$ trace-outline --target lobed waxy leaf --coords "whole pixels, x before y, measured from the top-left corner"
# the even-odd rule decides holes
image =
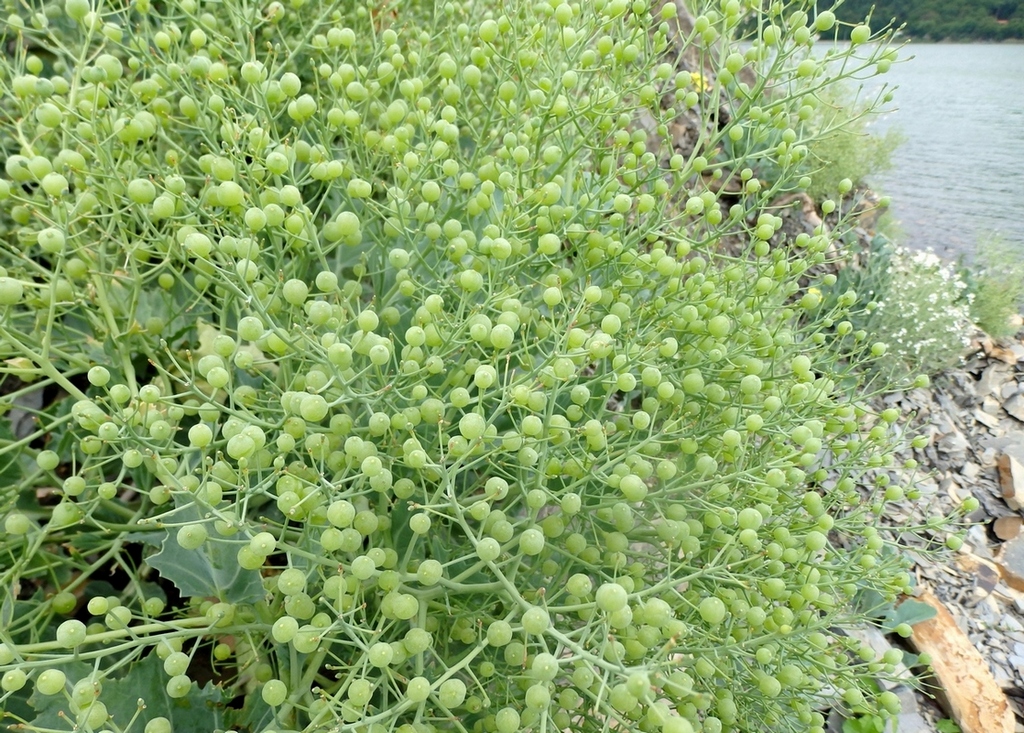
[[[885,631],[890,632],[898,626],[905,623],[912,626],[935,617],[937,613],[936,609],[929,604],[911,599],[906,599],[894,609],[887,612],[882,626]]]
[[[187,550],[181,547],[175,539],[176,527],[180,524],[201,521],[200,511],[193,503],[175,510],[165,519],[176,526],[147,540],[155,543],[155,538],[159,537],[161,551],[147,558],[147,563],[158,571],[162,577],[172,582],[185,597],[216,597],[228,603],[254,603],[262,599],[265,594],[258,571],[242,569],[237,560],[238,543],[218,537],[214,532],[201,547],[194,550]]]
[[[147,721],[160,717],[166,717],[171,723],[173,731],[211,731],[224,728],[225,694],[221,688],[208,683],[201,688],[194,682],[188,694],[180,698],[170,698],[165,688],[168,679],[162,668],[162,662],[154,652],[134,665],[119,679],[104,683],[102,699],[106,705],[111,721],[124,731],[138,711],[138,718],[130,730],[143,730]]]

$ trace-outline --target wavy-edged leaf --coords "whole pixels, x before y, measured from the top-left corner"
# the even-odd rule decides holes
[[[124,730],[138,711],[139,719],[130,729],[141,731],[149,720],[158,717],[165,717],[171,722],[172,731],[187,731],[206,732],[224,728],[224,717],[226,701],[224,691],[210,683],[201,688],[195,683],[184,697],[172,698],[166,694],[167,675],[163,672],[162,661],[152,652],[146,658],[132,666],[124,676],[117,680],[104,683],[102,697],[112,721],[119,729]],[[140,712],[140,704],[146,706]]]
[[[903,623],[912,626],[935,617],[937,613],[936,609],[929,604],[911,599],[907,599],[886,615],[882,625],[883,630],[890,632]]]
[[[146,562],[177,587],[184,597],[215,597],[230,603],[256,603],[264,597],[264,591],[259,571],[243,569],[237,562],[238,543],[226,540],[211,532],[209,538],[200,548],[193,550],[184,549],[175,541],[176,530],[164,530],[160,545],[161,551],[147,558]],[[192,503],[171,512],[165,519],[175,524],[201,521],[199,509]]]
[[[157,717],[165,717],[171,722],[172,730],[206,732],[224,728],[224,717],[227,700],[223,690],[209,682],[201,689],[194,682],[186,697],[172,698],[166,694],[167,675],[163,671],[162,662],[154,652],[142,660],[134,664],[117,679],[104,679],[102,686],[102,701],[106,705],[112,729],[127,730],[130,722],[135,719],[129,730],[141,732],[147,722]],[[34,728],[46,730],[71,730],[75,720],[68,697],[64,695],[43,696],[33,691],[28,701],[37,714],[32,723]],[[52,665],[66,674],[68,690],[79,680],[90,678],[94,672],[93,665],[82,662]]]

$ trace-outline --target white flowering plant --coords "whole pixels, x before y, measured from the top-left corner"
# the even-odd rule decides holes
[[[828,705],[895,715],[900,700],[873,683],[902,662],[897,649],[879,655],[838,630],[866,619],[851,601],[866,588],[893,602],[912,582],[881,528],[890,505],[914,490],[878,477],[904,439],[898,409],[879,412],[839,387],[832,332],[801,317],[822,303],[804,283],[847,223],[783,240],[775,202],[799,189],[820,88],[839,78],[873,74],[891,62],[890,33],[856,25],[837,78],[807,53],[836,30],[835,14],[809,2],[694,2],[693,16],[644,0],[353,3],[333,0],[24,0],[0,20],[0,369],[5,420],[0,424],[0,710],[24,732],[513,733],[522,730],[822,733]],[[696,121],[693,145],[677,150],[669,130],[678,119]],[[933,545],[958,544],[949,524],[921,527]],[[827,316],[838,323],[858,300],[845,291]]]
[[[871,338],[886,345],[885,359],[877,361],[872,368],[884,371],[887,377],[898,381],[914,374],[935,374],[960,363],[973,329],[971,306],[974,296],[955,263],[945,261],[930,250],[912,249],[897,245],[883,235],[877,235],[853,266],[840,274],[840,288],[855,287],[864,299],[864,307],[851,313],[849,320],[855,329],[863,330]]]

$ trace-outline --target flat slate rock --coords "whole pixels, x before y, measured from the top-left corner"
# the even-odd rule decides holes
[[[1008,585],[1018,591],[1024,591],[1024,536],[1019,536],[1004,543],[999,549],[997,560],[1001,574]]]
[[[1024,397],[1021,393],[1017,392],[1003,403],[1003,409],[1018,421],[1024,422]]]

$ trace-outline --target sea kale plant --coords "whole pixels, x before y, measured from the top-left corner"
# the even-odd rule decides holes
[[[844,226],[783,237],[774,201],[810,184],[801,178],[820,95],[834,82],[869,77],[893,61],[888,34],[856,26],[852,45],[819,53],[837,31],[833,14],[808,2],[698,2],[688,13],[642,0],[407,2],[212,0],[10,0],[0,25],[0,365],[3,406],[0,566],[0,707],[19,730],[129,733],[319,731],[390,733],[642,730],[651,732],[822,731],[829,705],[894,714],[899,700],[875,684],[901,660],[896,650],[879,657],[840,631],[865,617],[850,601],[867,590],[893,602],[911,580],[883,530],[890,502],[916,496],[894,465],[901,415],[870,410],[867,394],[838,388],[837,373],[849,367],[829,342],[858,337],[857,359],[882,355],[844,320],[856,292],[824,305],[813,273]],[[958,539],[942,519],[916,530],[935,547]],[[672,131],[685,118],[697,137],[677,147]]]

